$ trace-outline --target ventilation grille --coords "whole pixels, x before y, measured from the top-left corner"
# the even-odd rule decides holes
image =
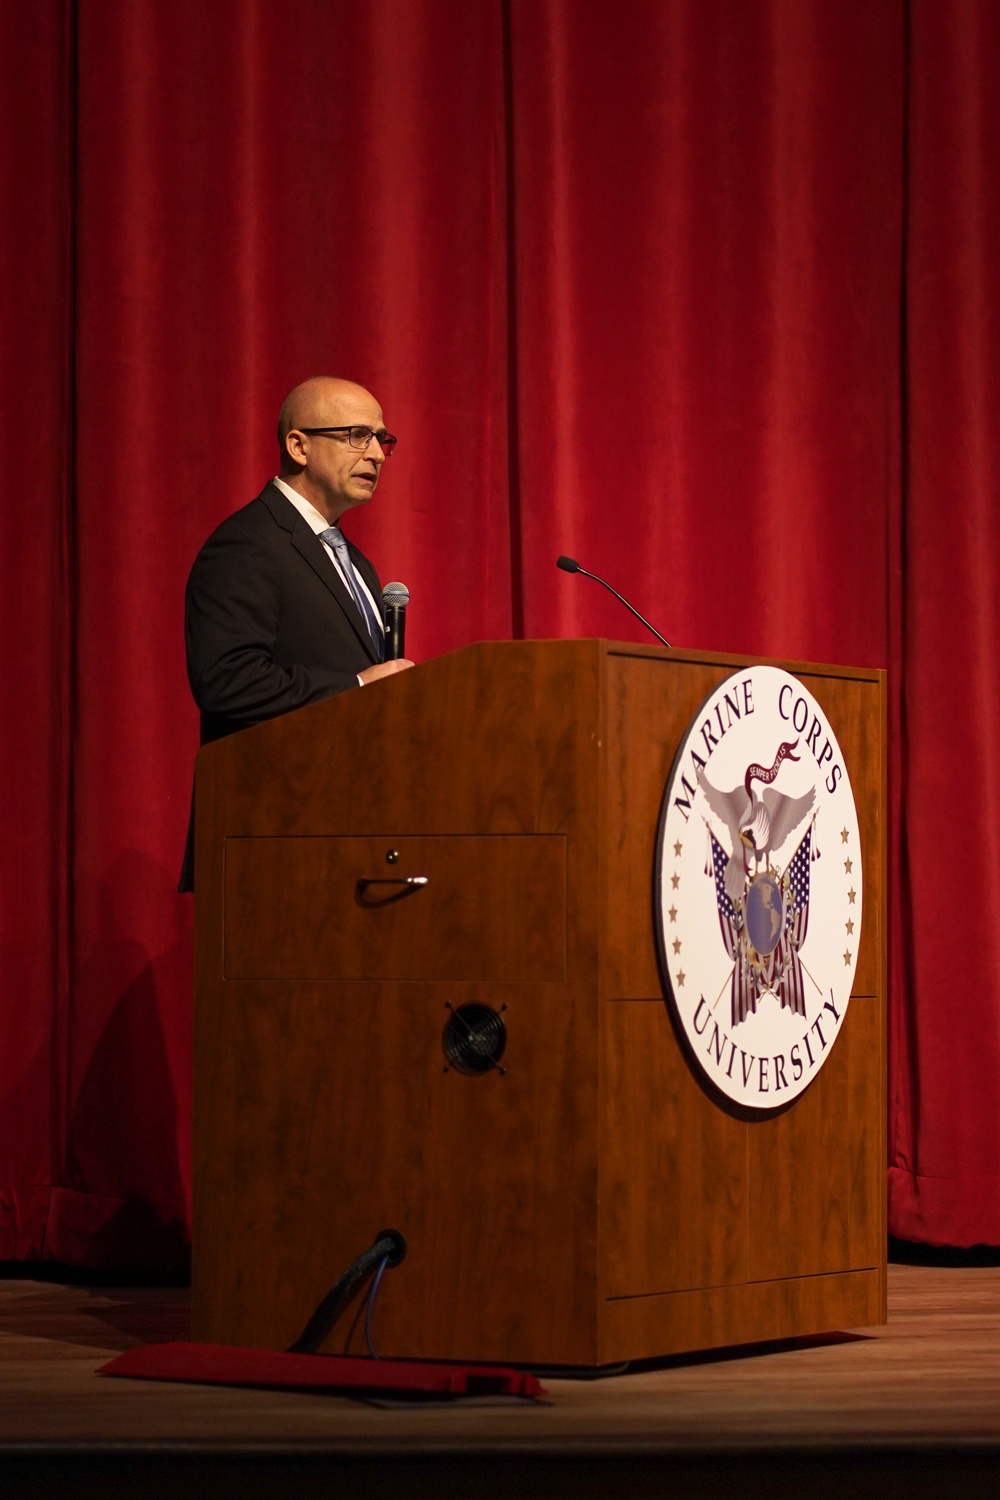
[[[481,1075],[499,1066],[507,1041],[506,1026],[500,1013],[486,1005],[471,1003],[455,1009],[449,1006],[451,1012],[443,1032],[443,1046],[448,1065],[457,1071],[467,1075]]]

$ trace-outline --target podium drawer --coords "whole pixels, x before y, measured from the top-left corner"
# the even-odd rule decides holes
[[[225,844],[224,975],[226,979],[353,980],[406,980],[562,982],[566,975],[566,842],[564,834],[406,837],[228,837]]]

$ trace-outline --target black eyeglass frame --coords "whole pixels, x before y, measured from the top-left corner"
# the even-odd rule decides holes
[[[397,443],[397,438],[384,429],[380,431],[374,430],[362,424],[353,424],[346,426],[298,428],[294,429],[306,435],[331,436],[346,433],[351,447],[359,451],[365,451],[370,445],[373,439],[377,440],[386,458],[391,457]],[[351,434],[360,432],[368,434],[366,441],[360,444],[352,439]]]

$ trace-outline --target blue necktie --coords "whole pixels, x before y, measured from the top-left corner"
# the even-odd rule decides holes
[[[351,560],[345,538],[338,527],[332,526],[319,533],[320,539],[329,545],[335,554],[345,581],[371,637],[379,661],[384,661],[384,632],[361,586]]]

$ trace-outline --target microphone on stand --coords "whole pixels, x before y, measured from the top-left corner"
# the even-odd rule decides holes
[[[598,582],[612,593],[665,647],[670,648],[670,644],[650,622],[643,617],[621,594],[603,579],[585,569],[575,560],[566,556],[560,556],[557,560],[557,567],[564,571],[571,573],[579,573]]]
[[[410,597],[408,588],[403,583],[393,582],[386,585],[381,592],[385,619],[385,660],[402,660],[405,656],[405,622],[406,610]]]

